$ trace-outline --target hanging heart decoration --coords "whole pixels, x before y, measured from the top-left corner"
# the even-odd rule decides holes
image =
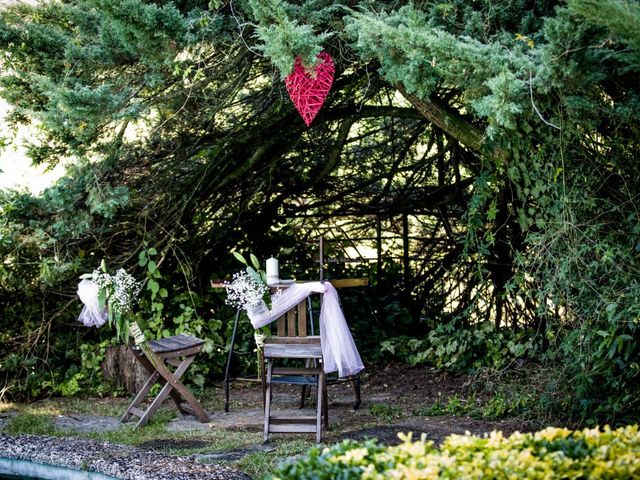
[[[287,91],[296,108],[306,125],[309,126],[320,110],[327,96],[332,84],[334,76],[335,68],[333,60],[329,54],[325,52],[321,52],[318,56],[319,62],[311,71],[305,69],[303,65],[300,57],[296,57],[292,73],[286,77],[285,82]]]

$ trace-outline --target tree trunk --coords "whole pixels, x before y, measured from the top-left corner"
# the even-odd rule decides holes
[[[135,393],[141,388],[148,377],[148,374],[135,358],[133,354],[128,347],[124,345],[108,347],[105,354],[105,359],[102,364],[102,372],[105,379],[115,387],[123,388],[129,394]]]

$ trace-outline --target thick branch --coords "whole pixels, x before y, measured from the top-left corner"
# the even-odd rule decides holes
[[[424,100],[419,98],[415,95],[407,92],[403,85],[399,84],[397,88],[400,93],[428,120],[434,125],[449,135],[457,140],[468,148],[477,152],[482,153],[485,141],[481,130],[467,121],[460,115],[446,106],[441,104],[435,100],[431,99]]]

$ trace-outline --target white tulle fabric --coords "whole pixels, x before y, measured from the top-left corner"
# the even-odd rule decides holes
[[[108,316],[106,309],[101,310],[99,307],[98,296],[98,292],[99,288],[97,284],[92,281],[84,278],[78,285],[77,293],[84,306],[78,318],[78,320],[88,327],[95,326],[97,329],[106,323]]]
[[[319,293],[323,294],[320,316],[320,333],[325,372],[330,373],[338,370],[339,377],[343,377],[356,374],[364,368],[363,364],[348,327],[342,311],[336,289],[328,282],[310,282],[290,286],[279,294],[272,297],[272,309],[265,313],[257,315],[248,315],[253,327],[257,329],[274,321],[313,293]]]

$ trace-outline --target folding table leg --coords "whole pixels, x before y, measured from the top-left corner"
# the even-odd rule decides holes
[[[300,404],[299,408],[302,409],[305,407],[305,402],[307,394],[307,385],[303,385],[301,389],[301,395]]]
[[[179,380],[184,373],[195,359],[195,355],[185,356],[184,358],[176,370],[172,374],[163,362],[157,365],[156,368],[159,373],[168,383],[164,386],[170,385],[176,392],[182,398],[189,404],[198,420],[203,423],[209,422],[209,417],[193,394],[185,387],[183,383]],[[168,389],[167,394],[165,394],[163,400],[170,391],[172,390]]]
[[[361,403],[361,382],[360,375],[358,372],[354,377],[352,385],[353,385],[354,392],[356,399],[353,409],[354,411],[358,409]]]
[[[153,386],[158,380],[160,376],[158,372],[152,372],[149,377],[143,386],[140,390],[136,395],[121,419],[123,423],[131,421],[133,415],[132,411],[137,410],[137,408],[142,402],[149,392]]]
[[[237,330],[241,310],[242,309],[238,308],[236,313],[234,322],[233,331],[231,338],[227,360],[225,371],[224,384],[225,400],[224,409],[225,413],[229,411],[229,387],[231,379],[230,374],[234,350],[234,346]]]
[[[157,410],[170,393],[176,403],[179,403],[177,398],[182,398],[190,405],[197,418],[203,423],[209,421],[209,417],[192,394],[186,388],[179,379],[188,368],[195,358],[195,355],[185,356],[173,374],[166,366],[163,359],[155,355],[152,363],[156,370],[152,375],[136,397],[125,415],[129,419],[132,411],[132,407],[136,408],[142,401],[156,381],[161,381],[165,383],[163,387],[159,393],[144,412],[138,412],[142,414],[137,424],[137,427],[143,426],[147,424],[151,417]]]

